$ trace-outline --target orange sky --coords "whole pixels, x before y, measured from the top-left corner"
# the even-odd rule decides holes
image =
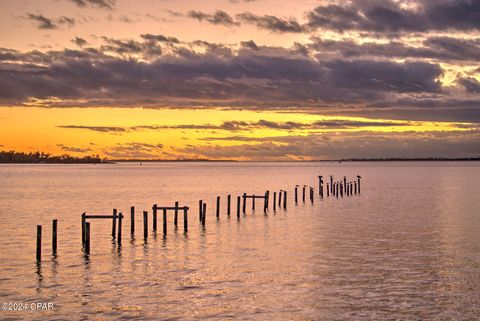
[[[0,150],[44,151],[56,154],[67,153],[78,156],[96,154],[110,158],[199,158],[253,160],[299,160],[368,157],[479,157],[480,70],[477,61],[480,56],[479,23],[447,15],[450,26],[429,17],[449,14],[448,2],[406,1],[367,1],[354,3],[343,1],[181,1],[63,0],[23,1],[4,0],[0,4],[0,107]],[[387,10],[406,17],[393,22],[380,16]],[[352,17],[342,21],[347,11]]]

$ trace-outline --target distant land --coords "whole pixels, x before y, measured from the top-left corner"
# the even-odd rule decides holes
[[[156,159],[112,159],[102,158],[98,155],[85,156],[81,157],[72,156],[68,154],[57,155],[41,152],[32,152],[28,153],[12,151],[0,151],[0,164],[16,163],[31,164],[40,164],[44,163],[49,164],[83,164],[87,163],[96,164],[111,164],[119,162],[140,162],[138,163],[149,162],[240,162],[242,161],[228,160],[202,159],[178,159],[174,160]],[[480,157],[464,158],[454,158],[431,157],[427,158],[359,158],[332,160],[313,160],[295,161],[298,162],[372,162],[377,161],[381,162],[400,161],[480,161]],[[278,161],[281,162],[290,162],[288,161]]]

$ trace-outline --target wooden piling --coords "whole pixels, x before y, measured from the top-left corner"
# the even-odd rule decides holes
[[[340,196],[343,197],[344,191],[345,187],[346,188],[343,184],[343,182],[340,182]]]
[[[277,198],[279,199],[278,202],[278,207],[281,208],[282,202],[282,196],[283,192],[281,189],[278,194],[279,197]]]
[[[231,212],[231,196],[229,193],[227,196],[227,215],[230,216]]]
[[[135,207],[133,206],[131,206],[130,211],[130,232],[132,236],[134,235],[135,231]]]
[[[314,201],[314,192],[313,188],[310,187],[310,198],[312,204]]]
[[[37,225],[37,230],[36,249],[36,258],[37,262],[40,262],[41,260],[42,244],[42,227],[41,225]]]
[[[174,225],[176,229],[178,225],[178,212],[179,202],[177,201],[175,202],[174,217]]]
[[[276,200],[277,192],[274,192],[273,197],[273,209],[275,212],[276,208]]]
[[[144,239],[147,239],[148,237],[148,213],[147,211],[143,211],[143,218],[144,234]]]
[[[187,232],[188,230],[188,210],[186,206],[184,208],[184,217],[183,221],[184,225],[184,232]]]
[[[252,202],[252,211],[255,211],[255,201],[256,199],[254,194],[253,193]]]
[[[334,176],[330,175],[330,192],[333,196],[334,191],[333,186],[333,177]]]
[[[163,208],[163,235],[165,236],[167,233],[167,209],[165,208]]]
[[[361,192],[361,183],[360,185],[361,180],[361,176],[357,175],[358,189],[358,194],[362,193]]]
[[[298,202],[298,194],[297,196],[298,192],[298,186],[295,186],[295,204],[299,203]]]
[[[202,218],[202,225],[205,226],[206,216],[206,203],[203,203]]]
[[[320,197],[324,198],[323,197],[323,176],[319,175],[318,178],[319,179],[319,183],[318,188]]]
[[[54,256],[57,252],[57,227],[58,221],[57,219],[53,219],[52,224],[52,253]]]
[[[85,229],[86,217],[86,213],[84,212],[81,217],[82,236],[82,246],[86,245],[85,244]]]
[[[246,193],[243,193],[242,198],[243,196],[243,204],[242,209],[244,214],[246,211]]]
[[[305,203],[305,188],[306,190],[305,184],[302,188],[302,202]]]
[[[217,196],[216,201],[216,216],[218,220],[220,213],[220,196]]]
[[[268,194],[270,192],[266,191],[264,197],[264,213],[268,212],[267,211],[268,205],[268,197],[269,199]]]
[[[357,182],[355,182],[355,188],[354,191],[355,189],[355,194],[357,194]]]
[[[329,183],[326,183],[326,185],[327,197],[330,196],[330,190]]]
[[[156,233],[157,229],[157,206],[155,203],[153,210],[152,216],[152,220],[153,232]]]
[[[347,187],[346,176],[344,176],[343,181],[343,190],[342,197],[344,192],[345,194],[346,192]]]
[[[239,196],[237,196],[237,218],[240,218],[240,207],[241,197]]]
[[[112,224],[112,238],[115,238],[116,236],[116,230],[117,214],[117,209],[113,209]]]
[[[286,209],[287,205],[287,191],[284,191],[283,206],[284,209]]]
[[[335,188],[336,189],[335,194],[336,198],[340,197],[339,196],[339,183],[337,182],[334,184],[336,185]]]
[[[202,219],[203,215],[202,216],[203,206],[203,200],[200,200],[199,203],[199,220],[201,223]]]
[[[123,216],[122,212],[119,213],[118,222],[118,233],[117,240],[118,244],[121,244],[122,236],[122,226]]]
[[[86,254],[90,254],[90,234],[91,230],[90,227],[90,223],[88,222],[86,222],[86,237],[85,248],[85,252]]]

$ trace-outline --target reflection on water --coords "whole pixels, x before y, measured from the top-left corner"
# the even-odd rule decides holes
[[[54,302],[55,311],[2,311],[0,319],[97,319],[116,320],[121,317],[156,320],[160,318],[184,319],[355,320],[472,320],[478,318],[480,293],[480,199],[475,195],[480,187],[480,167],[477,163],[429,162],[391,163],[166,163],[99,165],[1,165],[0,170],[0,282],[1,302]],[[362,196],[321,199],[316,195],[315,202],[293,203],[294,185],[317,185],[317,175],[340,177],[362,175]],[[111,221],[95,220],[91,221],[91,254],[83,254],[80,237],[80,216],[82,212],[110,213],[113,208],[129,214],[130,206],[136,207],[136,235],[129,237],[129,218],[123,222],[124,237],[121,246],[111,240]],[[169,215],[167,236],[160,229],[155,235],[150,228],[148,240],[143,238],[143,209],[151,212],[152,204],[172,206],[176,200],[190,207],[188,234],[183,232],[183,213],[178,214],[180,230],[173,227],[173,215]],[[260,195],[266,190],[275,191],[288,190],[288,209],[277,208],[264,214],[260,201],[254,213],[248,205],[246,214],[236,218],[236,197],[244,192]],[[43,262],[35,264],[35,233],[37,224],[45,225]],[[232,194],[232,215],[227,218],[225,202],[218,221],[214,213],[216,195],[220,195],[223,203],[227,194]],[[51,219],[59,219],[58,256],[51,255]],[[207,203],[207,219],[205,228],[198,219],[198,202],[201,198]],[[162,215],[157,222],[162,229]]]

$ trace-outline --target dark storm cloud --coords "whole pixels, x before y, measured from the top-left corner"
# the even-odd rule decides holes
[[[287,19],[269,15],[260,16],[249,12],[245,12],[237,15],[236,14],[236,18],[242,22],[256,25],[259,28],[267,30],[274,32],[278,32],[282,33],[286,32],[297,33],[304,32],[305,28],[294,19],[293,18]]]
[[[135,131],[150,130],[159,130],[172,129],[177,130],[216,131],[220,130],[227,131],[248,131],[256,129],[263,129],[286,130],[288,131],[299,130],[334,129],[350,129],[368,127],[380,127],[407,126],[410,124],[406,122],[378,121],[366,121],[334,120],[327,120],[317,121],[310,123],[305,123],[289,121],[285,122],[276,122],[263,119],[255,122],[237,121],[226,121],[218,125],[210,124],[190,124],[168,125],[140,125],[128,127],[118,127],[112,126],[108,127],[102,126],[91,126],[65,125],[57,126],[58,128],[77,129],[87,130],[106,133],[111,133],[118,134]],[[215,141],[215,138],[210,139]]]
[[[426,38],[421,45],[417,46],[408,45],[399,41],[392,41],[385,43],[364,42],[360,44],[350,40],[325,40],[313,37],[312,42],[306,46],[313,52],[318,52],[318,59],[332,57],[341,56],[347,58],[363,57],[365,56],[387,58],[397,57],[402,58],[413,58],[461,61],[474,61],[480,59],[480,39],[460,39],[449,37],[434,37]]]
[[[74,3],[78,6],[84,8],[82,7],[92,6],[100,8],[112,10],[114,8],[116,0],[67,0]]]
[[[108,105],[121,103],[122,99],[136,100],[138,104],[145,102],[169,104],[176,99],[218,104],[241,102],[272,105],[298,104],[316,104],[320,102],[334,102],[353,103],[383,99],[390,93],[404,93],[437,92],[442,89],[435,79],[443,72],[438,65],[418,62],[407,62],[401,63],[361,60],[357,61],[334,60],[325,62],[307,58],[295,58],[272,56],[255,56],[247,54],[240,54],[229,57],[210,54],[179,57],[161,55],[161,48],[151,44],[105,38],[107,44],[100,49],[123,55],[146,53],[157,58],[150,63],[107,56],[95,50],[52,52],[48,54],[6,52],[7,55],[18,55],[27,60],[42,60],[42,66],[35,67],[4,63],[0,70],[0,97],[3,102],[21,103],[32,97],[43,99],[54,96],[64,99],[78,98],[111,101]]]
[[[357,107],[366,114],[368,109],[397,110],[398,115],[407,116],[400,108],[414,116],[424,109],[437,110],[431,116],[456,119],[474,118],[480,108],[480,99],[473,80],[458,81],[453,91],[451,87],[444,88],[438,80],[443,74],[439,57],[437,63],[430,62],[434,54],[460,58],[463,52],[472,64],[477,54],[475,47],[478,41],[474,39],[456,42],[449,38],[432,38],[424,41],[432,48],[412,48],[393,42],[383,46],[376,44],[357,44],[347,41],[325,41],[315,38],[308,44],[284,48],[261,46],[252,41],[243,42],[238,50],[222,44],[203,41],[182,42],[175,38],[162,35],[143,34],[139,40],[125,40],[103,37],[104,44],[98,48],[84,46],[76,50],[22,52],[0,47],[0,103],[7,105],[33,105],[51,107],[125,106],[202,108],[215,106],[264,110],[288,109],[324,113],[334,112],[339,114]],[[411,58],[399,63],[384,59],[395,54],[399,57]],[[460,96],[466,87],[469,92],[468,98]],[[439,111],[441,107],[452,112]]]
[[[236,26],[240,24],[234,20],[230,15],[225,12],[221,10],[216,10],[215,13],[211,14],[205,13],[201,11],[190,10],[187,14],[188,17],[196,19],[199,21],[207,21],[215,25],[221,25],[229,27]]]
[[[293,156],[297,159],[337,159],[360,158],[396,158],[447,157],[454,155],[458,157],[478,157],[480,153],[480,132],[476,130],[469,130],[465,131],[418,133],[414,132],[396,133],[380,133],[368,132],[342,133],[342,135],[316,134],[305,136],[290,136],[251,138],[242,136],[227,137],[226,140],[249,142],[244,144],[226,146],[216,145],[190,146],[180,149],[180,151],[194,155],[213,159],[230,158],[244,158],[252,160],[285,160]]]
[[[459,82],[465,89],[468,93],[479,94],[480,94],[480,82],[474,78],[463,78],[459,80]]]
[[[352,1],[342,5],[332,4],[318,6],[307,14],[309,28],[316,28],[331,29],[339,31],[354,30],[376,32],[422,32],[432,30],[458,30],[467,31],[480,29],[480,2],[476,0],[420,0],[413,2],[418,8],[401,8],[401,2],[389,0],[361,0],[359,1]]]

